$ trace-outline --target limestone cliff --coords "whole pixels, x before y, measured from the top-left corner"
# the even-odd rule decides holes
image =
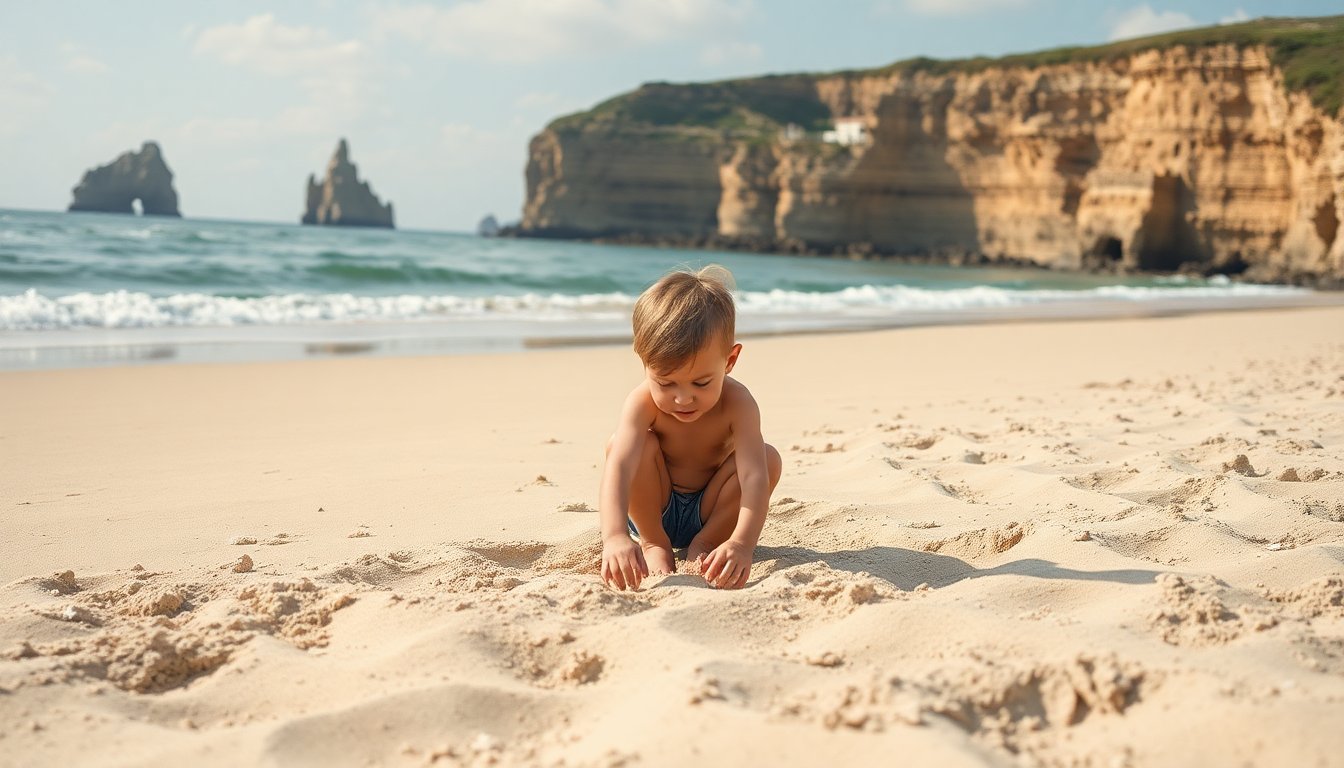
[[[582,114],[558,120],[532,140],[521,234],[675,240],[895,254],[963,254],[979,260],[1023,260],[1049,266],[1246,273],[1252,278],[1337,284],[1344,279],[1344,238],[1336,237],[1344,207],[1344,117],[1335,94],[1294,87],[1301,73],[1285,71],[1266,24],[1292,35],[1303,25],[1337,53],[1344,17],[1312,20],[1274,20],[1192,33],[1093,49],[974,62],[910,62],[875,71],[774,77],[705,85],[652,84]],[[870,140],[845,146],[818,140],[837,117],[858,118]]]
[[[111,163],[87,171],[73,191],[73,199],[67,210],[134,214],[134,201],[139,200],[143,214],[179,217],[178,197],[172,183],[173,177],[156,142],[146,141],[138,152],[130,151],[123,153]]]
[[[368,182],[359,180],[356,165],[350,162],[347,142],[342,138],[327,167],[324,180],[319,184],[312,174],[308,177],[305,212],[300,221],[304,224],[394,228],[393,207],[390,201],[385,205],[381,204]]]

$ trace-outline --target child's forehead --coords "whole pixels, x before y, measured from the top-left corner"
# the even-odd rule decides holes
[[[683,374],[698,378],[703,375],[708,375],[713,373],[718,369],[719,365],[727,359],[727,352],[722,349],[722,344],[716,341],[708,342],[689,358],[675,362],[668,366],[657,368],[647,366],[655,375],[667,377]]]

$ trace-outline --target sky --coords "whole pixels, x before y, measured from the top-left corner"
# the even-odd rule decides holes
[[[1313,16],[1344,12],[1339,0],[1154,0],[1147,2],[1072,0],[461,0],[455,2],[291,0],[217,3],[137,0],[34,3],[0,0],[0,208],[64,211],[83,172],[155,139],[174,174],[180,209],[185,217],[297,223],[309,173],[321,174],[340,137],[348,139],[352,159],[381,199],[394,202],[398,228],[471,232],[486,213],[510,223],[522,216],[528,141],[556,117],[582,110],[650,81],[692,82],[777,73],[875,67],[915,56],[946,58],[1014,53],[1068,45],[1088,45],[1186,27],[1225,23],[1265,16]]]

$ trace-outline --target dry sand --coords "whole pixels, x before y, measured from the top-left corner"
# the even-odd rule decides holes
[[[0,765],[528,765],[833,764],[1182,766],[1344,765],[1344,309],[1315,309],[1160,318],[942,328],[749,340],[736,373],[754,392],[786,465],[746,590],[713,591],[692,573],[652,578],[639,593],[614,593],[598,583],[595,511],[600,450],[639,367],[626,348],[551,350],[499,356],[91,369],[0,374]]]

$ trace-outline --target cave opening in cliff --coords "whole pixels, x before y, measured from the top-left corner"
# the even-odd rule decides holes
[[[1137,267],[1144,270],[1173,271],[1185,263],[1204,260],[1202,242],[1192,223],[1193,215],[1196,209],[1194,195],[1181,177],[1173,174],[1164,174],[1154,177],[1150,207],[1144,216],[1136,244]]]
[[[1092,248],[1093,261],[1104,265],[1120,261],[1123,256],[1123,242],[1118,238],[1110,236],[1104,236],[1097,239]]]
[[[1318,235],[1323,242],[1327,253],[1332,247],[1338,231],[1339,223],[1335,207],[1335,198],[1333,195],[1319,207],[1314,218],[1314,224]]]

